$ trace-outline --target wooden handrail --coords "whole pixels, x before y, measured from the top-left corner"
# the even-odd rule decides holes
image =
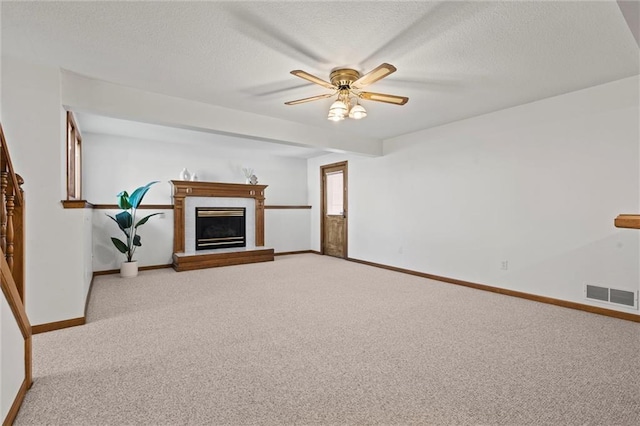
[[[2,422],[3,426],[12,424],[16,417],[26,393],[32,384],[32,328],[28,319],[24,305],[22,301],[8,264],[4,256],[0,256],[0,284],[3,295],[12,312],[23,339],[24,357],[24,378],[20,387],[17,392],[9,410]]]
[[[22,334],[25,339],[31,336],[31,326],[28,319],[25,308],[22,302],[15,283],[13,276],[5,259],[3,256],[0,260],[0,278],[2,290],[21,331]]]
[[[24,292],[25,284],[25,199],[22,187],[24,181],[14,170],[2,127],[0,124],[0,253],[0,283],[4,297],[11,310],[24,341],[24,350],[25,376],[22,384],[2,424],[11,424],[14,420],[27,389],[32,385],[32,328],[26,313]]]
[[[22,187],[24,180],[15,172],[2,126],[0,124],[0,249],[3,253],[6,261],[23,304],[24,304],[25,272],[25,264],[24,260],[25,250],[25,199]]]

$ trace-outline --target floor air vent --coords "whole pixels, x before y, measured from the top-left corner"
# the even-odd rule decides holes
[[[599,301],[620,305],[636,308],[638,308],[638,300],[635,293],[631,291],[620,290],[616,289],[591,285],[586,285],[586,298]]]

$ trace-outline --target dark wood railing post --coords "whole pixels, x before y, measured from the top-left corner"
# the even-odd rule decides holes
[[[22,188],[24,181],[20,175],[16,175],[19,188],[21,203],[15,207],[14,220],[15,237],[14,242],[14,257],[13,274],[21,300],[25,303],[25,246],[25,240],[26,236],[25,231],[25,223],[26,213],[24,192]]]
[[[7,223],[6,196],[7,192],[8,180],[8,172],[4,168],[4,164],[2,164],[3,168],[0,172],[0,249],[2,249],[3,253],[6,253],[6,245]]]
[[[11,272],[13,273],[14,259],[14,240],[15,236],[13,219],[15,206],[14,204],[15,196],[13,192],[15,189],[11,187],[12,191],[6,195],[7,220],[6,231],[6,249],[5,254],[8,266]]]

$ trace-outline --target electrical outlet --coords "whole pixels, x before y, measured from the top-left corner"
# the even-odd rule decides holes
[[[501,268],[499,269],[504,270],[508,270],[508,260],[503,260],[501,263]]]

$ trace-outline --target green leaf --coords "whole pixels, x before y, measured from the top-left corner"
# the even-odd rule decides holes
[[[117,195],[118,201],[118,206],[122,209],[124,210],[129,209],[132,207],[127,191],[122,191]]]
[[[138,208],[143,198],[147,192],[151,188],[149,187],[159,181],[153,181],[142,187],[137,188],[131,195],[128,199],[130,205],[134,208]]]
[[[128,248],[126,244],[120,240],[116,238],[112,237],[111,239],[116,248],[122,253],[125,254],[128,252]]]
[[[141,237],[139,235],[135,235],[133,239],[133,245],[138,247],[142,245],[141,242]]]
[[[126,233],[126,229],[131,228],[131,227],[133,223],[133,219],[130,213],[126,211],[123,211],[115,216],[116,220],[116,221],[122,230]]]
[[[135,226],[135,228],[136,228],[146,223],[150,217],[161,214],[159,211],[158,213],[154,213],[147,216],[139,220]]]
[[[112,219],[125,234],[127,237],[128,238],[129,238],[129,234],[127,229],[123,229],[120,223],[113,216],[106,214],[108,217]]]

